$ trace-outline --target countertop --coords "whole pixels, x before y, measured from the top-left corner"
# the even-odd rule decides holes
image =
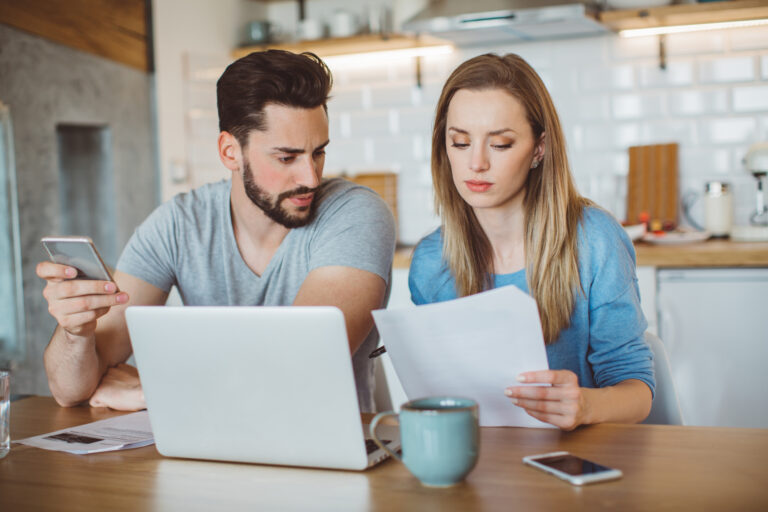
[[[701,242],[673,245],[652,244],[644,242],[636,242],[635,247],[638,266],[652,266],[664,268],[689,267],[768,267],[768,242],[735,242],[727,240],[710,240]],[[397,269],[407,269],[410,264],[410,260],[413,247],[409,246],[400,246],[396,249],[393,267]]]

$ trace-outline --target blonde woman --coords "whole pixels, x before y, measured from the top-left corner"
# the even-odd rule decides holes
[[[432,175],[441,227],[421,241],[414,252],[408,280],[413,300],[417,305],[448,300],[511,284],[530,294],[538,303],[550,370],[535,369],[517,376],[520,382],[552,384],[548,386],[511,386],[499,391],[533,417],[566,430],[597,422],[641,422],[649,413],[655,384],[651,353],[642,336],[647,325],[640,308],[633,246],[616,219],[578,194],[571,177],[563,133],[551,97],[537,73],[518,55],[495,56],[487,53],[462,63],[446,81],[437,107],[432,144]]]

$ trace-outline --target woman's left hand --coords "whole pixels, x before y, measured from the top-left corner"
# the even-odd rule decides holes
[[[542,421],[556,426],[564,430],[572,430],[582,424],[587,423],[588,409],[588,401],[585,395],[586,389],[579,387],[577,375],[573,372],[568,370],[545,370],[521,373],[518,377],[519,381],[532,384],[551,384],[551,386],[518,386],[508,387],[504,393],[511,398],[513,403],[522,408],[531,416]]]

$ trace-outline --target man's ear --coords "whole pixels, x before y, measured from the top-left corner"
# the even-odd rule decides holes
[[[233,135],[226,131],[222,131],[219,135],[218,140],[218,151],[220,160],[226,168],[234,172],[240,172],[242,160],[242,151],[239,143]]]

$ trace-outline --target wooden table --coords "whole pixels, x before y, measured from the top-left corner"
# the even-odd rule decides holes
[[[554,429],[482,428],[479,464],[464,483],[449,489],[424,488],[399,462],[389,460],[366,472],[305,469],[162,458],[153,446],[125,451],[81,456],[14,445],[6,458],[0,460],[0,511],[53,510],[81,511],[146,510],[317,510],[468,511],[634,510],[673,511],[701,510],[768,511],[768,430],[634,425],[598,425],[564,433]],[[11,434],[15,440],[109,417],[121,413],[84,407],[61,409],[50,398],[34,397],[11,403]],[[581,488],[575,487],[520,463],[523,455],[565,450],[623,470],[624,479]]]

